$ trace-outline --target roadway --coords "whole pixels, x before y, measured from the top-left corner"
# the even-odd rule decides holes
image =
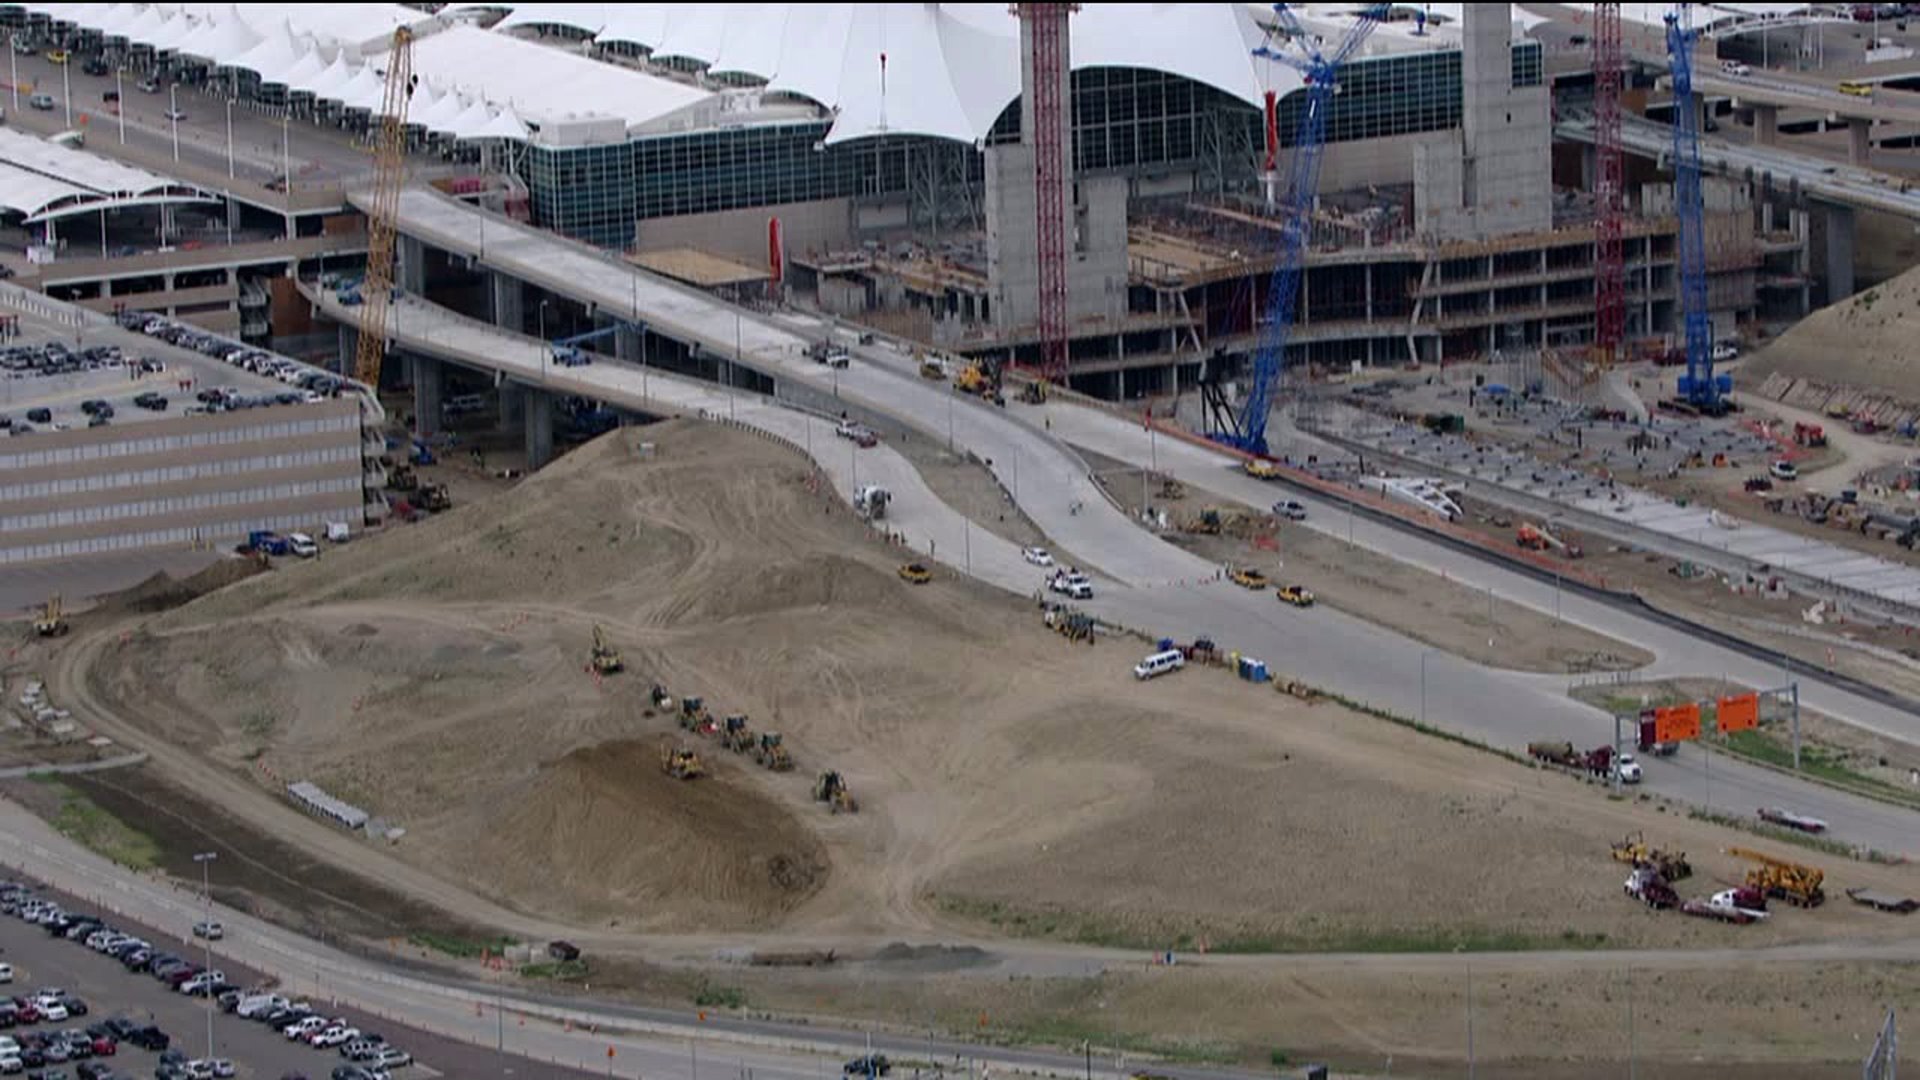
[[[1104,496],[1061,435],[1122,459],[1177,467],[1191,483],[1264,508],[1272,489],[1239,488],[1221,455],[1153,435],[1110,411],[1058,403],[994,409],[915,375],[911,359],[889,348],[859,347],[853,366],[833,373],[799,355],[810,337],[650,280],[633,284],[666,291],[672,323],[643,305],[658,332],[705,335],[705,348],[732,353],[713,342],[711,322],[722,315],[728,331],[738,315],[746,365],[907,421],[928,433],[947,429],[991,466],[1023,511],[1056,543],[1100,571],[1095,599],[1080,606],[1110,622],[1181,639],[1205,634],[1287,672],[1383,708],[1513,749],[1537,738],[1603,743],[1614,735],[1612,717],[1568,697],[1566,677],[1520,673],[1474,664],[1328,607],[1298,611],[1217,581],[1218,568],[1139,527]],[[551,366],[542,343],[404,296],[395,308],[393,336],[401,346],[566,394],[579,394],[642,413],[702,413],[767,430],[811,454],[844,494],[857,482],[882,481],[895,495],[889,527],[905,533],[915,550],[1022,596],[1041,584],[1014,546],[979,529],[934,497],[907,462],[883,448],[862,452],[827,436],[826,422],[766,399],[603,359],[579,369]],[[1783,676],[1744,656],[1584,598],[1557,595],[1549,584],[1476,560],[1413,534],[1368,526],[1354,540],[1512,600],[1641,644],[1662,656],[1656,673],[1722,674],[1761,686],[1780,685]],[[1915,815],[1724,758],[1713,763],[1675,759],[1646,763],[1647,791],[1746,814],[1763,805],[1780,805],[1829,820],[1837,836],[1891,851],[1911,847]],[[589,288],[607,271],[630,271],[561,244],[539,265]],[[489,224],[488,261],[524,258],[519,238],[501,238]],[[358,312],[309,289],[324,315],[350,321]],[[1879,720],[1885,707],[1854,698],[1863,714]],[[1850,716],[1836,690],[1822,705]],[[1334,512],[1322,502],[1313,515],[1330,521]],[[1490,691],[1504,707],[1487,708]]]
[[[1902,191],[1900,179],[1876,170],[1842,163],[1773,146],[1750,146],[1704,135],[1699,138],[1702,168],[1740,179],[1750,170],[1756,179],[1771,174],[1776,191],[1796,183],[1803,192],[1834,203],[1881,211],[1920,221],[1920,190]],[[1622,117],[1622,146],[1629,151],[1659,162],[1672,152],[1672,127],[1633,117]],[[1595,138],[1593,120],[1584,114],[1563,113],[1553,128],[1556,138],[1592,144]]]

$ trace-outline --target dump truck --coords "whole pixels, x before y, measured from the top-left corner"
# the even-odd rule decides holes
[[[33,623],[33,630],[37,636],[47,638],[63,636],[68,632],[69,627],[64,615],[62,597],[56,593],[49,596]]]
[[[773,771],[780,772],[792,770],[794,764],[791,754],[783,744],[781,733],[770,731],[761,733],[753,750],[754,761],[759,764]]]
[[[1670,909],[1679,903],[1678,894],[1656,869],[1642,866],[1634,869],[1625,883],[1623,892],[1656,910]]]
[[[594,672],[603,675],[617,673],[624,670],[623,660],[619,652],[606,643],[601,627],[596,624],[593,628],[593,642],[591,652],[591,665]]]
[[[697,754],[689,748],[675,744],[670,740],[663,740],[661,744],[661,767],[663,772],[676,779],[689,780],[704,776],[706,771],[703,763]]]
[[[1781,899],[1797,907],[1816,907],[1825,900],[1823,889],[1824,873],[1821,869],[1776,858],[1750,849],[1736,847],[1727,849],[1728,854],[1748,860],[1756,864],[1747,871],[1745,886],[1766,897]]]
[[[841,774],[834,770],[825,770],[818,775],[813,791],[816,801],[826,802],[833,813],[837,814],[843,811],[854,813],[858,813],[858,804],[851,794]]]
[[[744,753],[754,747],[757,738],[749,726],[749,718],[744,714],[734,714],[724,718],[720,734],[721,745],[736,753]]]

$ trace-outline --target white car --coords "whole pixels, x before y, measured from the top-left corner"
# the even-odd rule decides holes
[[[1050,553],[1044,547],[1025,547],[1022,552],[1024,559],[1031,564],[1044,567],[1054,565],[1054,560]]]
[[[1740,351],[1737,345],[1729,342],[1720,342],[1712,346],[1710,357],[1715,363],[1732,361],[1740,356]]]
[[[11,1075],[23,1072],[25,1068],[23,1059],[17,1055],[9,1054],[0,1055],[0,1074]]]
[[[14,980],[14,971],[11,964],[4,963],[0,963],[0,984],[11,984]]]
[[[225,1080],[237,1076],[237,1070],[231,1059],[217,1058],[210,1062],[213,1076],[219,1080]]]
[[[1275,515],[1289,521],[1304,521],[1307,517],[1307,511],[1303,504],[1294,500],[1282,500],[1274,504],[1272,509]]]
[[[396,1047],[387,1047],[379,1052],[373,1064],[383,1069],[398,1068],[413,1065],[413,1060],[410,1054]]]
[[[858,437],[861,430],[861,426],[849,420],[843,420],[836,426],[835,433],[838,437],[853,439]]]
[[[1723,74],[1734,77],[1745,77],[1751,73],[1751,69],[1747,64],[1733,60],[1724,60],[1721,66]]]
[[[69,1014],[64,1004],[57,1000],[48,1001],[44,1000],[35,1002],[42,1020],[56,1022],[63,1021],[69,1018]]]
[[[1769,471],[1774,478],[1784,481],[1791,481],[1796,480],[1798,475],[1797,468],[1791,461],[1779,460],[1771,464]]]
[[[307,1039],[310,1045],[320,1048],[333,1048],[359,1037],[360,1033],[356,1028],[339,1026],[337,1022],[334,1026],[330,1026],[314,1034]]]
[[[165,118],[176,123],[187,119],[186,111],[175,108],[170,108],[163,113]]]
[[[1625,753],[1619,756],[1616,767],[1620,781],[1624,784],[1639,784],[1642,780],[1642,769],[1632,753]]]
[[[201,921],[195,923],[192,928],[193,936],[212,940],[221,940],[224,936],[224,927],[219,921]],[[302,534],[294,533],[289,536],[301,536]]]

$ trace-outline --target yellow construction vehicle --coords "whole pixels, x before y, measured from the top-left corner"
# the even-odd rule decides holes
[[[710,732],[713,726],[711,716],[704,704],[703,698],[696,696],[687,696],[680,699],[679,724],[682,729],[704,733]]]
[[[1748,870],[1745,881],[1746,886],[1799,907],[1819,906],[1825,899],[1823,890],[1824,872],[1817,868],[1778,859],[1750,849],[1736,847],[1727,849],[1728,854],[1747,859],[1758,864]]]
[[[1302,586],[1295,584],[1289,584],[1276,589],[1275,594],[1278,601],[1298,607],[1312,607],[1315,602],[1315,596],[1311,591]]]
[[[59,593],[51,595],[34,621],[33,626],[34,632],[41,637],[57,637],[65,635],[70,628],[64,617],[62,599]]]
[[[694,750],[675,744],[670,738],[661,742],[661,768],[668,776],[682,780],[689,780],[706,776],[706,771],[703,763]]]
[[[753,750],[754,760],[768,769],[778,772],[790,771],[794,766],[791,754],[783,745],[781,732],[762,732]]]
[[[841,774],[834,770],[828,770],[820,773],[814,786],[814,798],[818,801],[826,802],[833,813],[847,812],[858,813],[858,804],[851,794]]]
[[[969,362],[954,375],[953,382],[954,387],[964,393],[982,396],[989,396],[994,388],[991,373],[984,361],[974,360]]]
[[[603,675],[617,673],[624,670],[624,663],[619,652],[605,643],[601,627],[596,624],[593,629],[593,642],[591,654],[591,664],[595,672]]]
[[[1271,461],[1260,458],[1247,458],[1243,464],[1243,469],[1246,474],[1256,479],[1269,480],[1275,479],[1280,475],[1279,468]]]
[[[1023,403],[1035,405],[1045,404],[1048,400],[1050,395],[1049,384],[1042,380],[1034,379],[1023,384],[1019,397]]]
[[[724,717],[720,737],[722,745],[736,753],[743,753],[755,747],[756,738],[749,725],[748,718],[744,713]]]
[[[916,349],[914,354],[920,376],[932,380],[945,380],[947,376],[947,366],[937,355],[925,354]]]
[[[1679,881],[1691,876],[1691,866],[1683,853],[1671,852],[1650,846],[1645,840],[1642,832],[1636,831],[1610,846],[1612,859],[1637,867],[1649,867],[1657,871],[1662,878],[1669,882]]]
[[[1246,568],[1237,568],[1232,572],[1231,579],[1235,584],[1250,590],[1258,591],[1266,588],[1269,583],[1267,576],[1262,572],[1256,569]]]
[[[1209,507],[1202,510],[1194,517],[1183,523],[1184,531],[1195,534],[1210,535],[1219,535],[1222,530],[1222,515],[1217,508]]]
[[[897,571],[901,579],[911,584],[924,584],[930,582],[932,577],[931,571],[923,564],[915,562],[902,565]]]

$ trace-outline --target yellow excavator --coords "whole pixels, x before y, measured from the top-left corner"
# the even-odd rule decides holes
[[[1797,907],[1818,907],[1825,899],[1823,890],[1824,870],[1779,859],[1750,849],[1732,847],[1727,849],[1728,854],[1759,864],[1747,870],[1745,885],[1773,898],[1782,899]]]
[[[591,656],[592,670],[602,675],[618,673],[624,670],[624,664],[620,653],[606,643],[601,628],[596,624],[593,629],[593,643]]]
[[[70,628],[64,616],[61,596],[56,593],[51,595],[34,621],[33,628],[36,634],[41,637],[58,637],[66,634]]]
[[[768,731],[761,733],[752,753],[756,762],[773,771],[780,772],[789,771],[795,766],[791,754],[783,744],[781,733]]]
[[[693,750],[676,744],[669,739],[661,741],[661,769],[668,775],[676,779],[687,780],[697,779],[706,775],[704,764]]]

